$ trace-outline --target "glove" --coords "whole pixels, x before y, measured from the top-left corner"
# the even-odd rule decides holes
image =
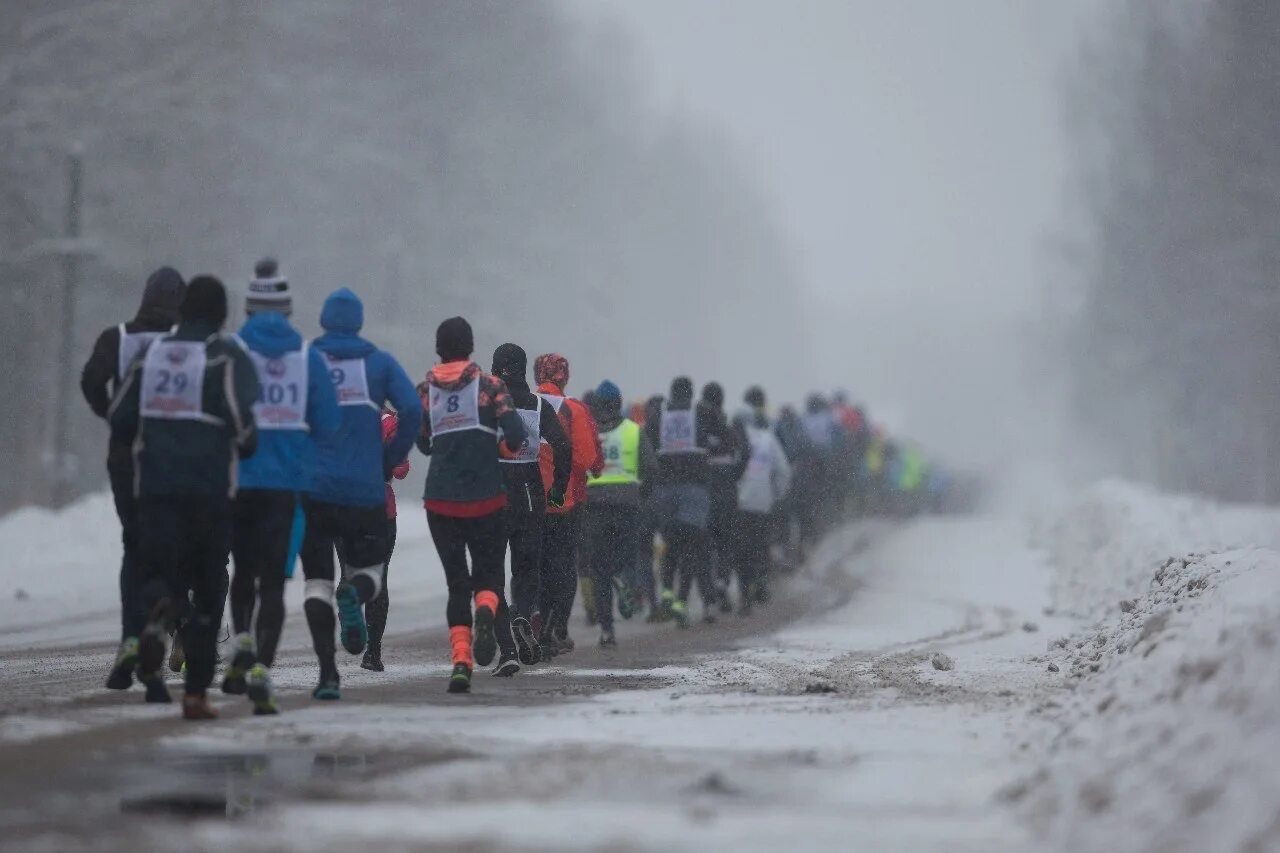
[[[547,496],[547,501],[550,506],[559,509],[564,507],[566,497],[564,491],[553,486]]]

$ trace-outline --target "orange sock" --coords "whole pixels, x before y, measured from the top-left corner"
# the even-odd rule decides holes
[[[474,666],[472,647],[472,629],[467,626],[457,626],[449,628],[449,634],[452,660],[453,664],[463,663],[469,666]]]
[[[498,608],[498,596],[494,591],[488,590],[483,590],[475,593],[475,603],[477,608],[482,607],[488,607],[495,616]]]

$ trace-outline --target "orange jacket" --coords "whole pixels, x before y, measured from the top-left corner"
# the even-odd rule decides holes
[[[547,507],[549,513],[565,513],[586,502],[587,496],[587,473],[598,476],[603,472],[604,462],[597,426],[587,407],[578,400],[566,397],[558,413],[561,422],[572,445],[572,465],[568,491],[563,508]],[[545,489],[549,490],[553,475],[553,460],[551,448],[545,442],[540,449],[539,460]],[[552,383],[542,383],[536,391],[540,394],[554,397],[563,396],[563,391]]]

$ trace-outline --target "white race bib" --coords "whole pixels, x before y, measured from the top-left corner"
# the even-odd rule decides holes
[[[559,414],[565,402],[565,397],[554,395],[538,395],[552,406],[554,412]]]
[[[255,419],[260,429],[308,430],[306,418],[308,399],[308,350],[305,344],[301,350],[289,352],[275,359],[249,349],[249,354],[257,370],[261,388],[260,396],[254,407]]]
[[[339,406],[366,406],[381,411],[372,401],[369,392],[365,360],[361,358],[349,359],[336,358],[326,354],[331,380],[334,386]]]
[[[661,414],[660,425],[660,442],[659,453],[664,454],[705,453],[706,449],[698,447],[696,437],[696,413],[694,407],[686,410],[674,410],[664,409]]]
[[[144,361],[140,399],[141,415],[146,418],[170,420],[198,420],[216,423],[223,422],[203,411],[203,385],[207,363],[206,343],[202,342],[162,340],[150,345]]]
[[[480,423],[479,402],[480,377],[478,375],[471,383],[456,390],[447,390],[432,385],[430,389],[430,403],[429,410],[433,437],[462,431],[475,430],[496,434],[496,430],[485,427]]]
[[[771,480],[775,462],[774,457],[774,445],[768,438],[767,432],[753,429],[749,434],[750,446],[750,456],[745,476],[750,479]]]
[[[514,464],[538,462],[541,442],[540,429],[542,398],[537,396],[537,406],[535,410],[515,409],[525,427],[526,438],[519,452],[511,458],[501,458],[500,462]],[[500,428],[498,434],[498,439],[501,443],[505,438]]]
[[[119,337],[117,376],[122,380],[136,358],[152,343],[166,333],[160,332],[127,332],[125,325],[121,324],[118,328]]]

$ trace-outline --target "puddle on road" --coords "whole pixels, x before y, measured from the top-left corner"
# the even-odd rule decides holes
[[[120,812],[127,815],[145,815],[194,820],[205,819],[234,820],[250,816],[280,801],[339,799],[343,786],[378,775],[468,757],[463,753],[407,754],[290,750],[243,753],[203,753],[155,756],[121,769],[127,794],[120,798]]]

